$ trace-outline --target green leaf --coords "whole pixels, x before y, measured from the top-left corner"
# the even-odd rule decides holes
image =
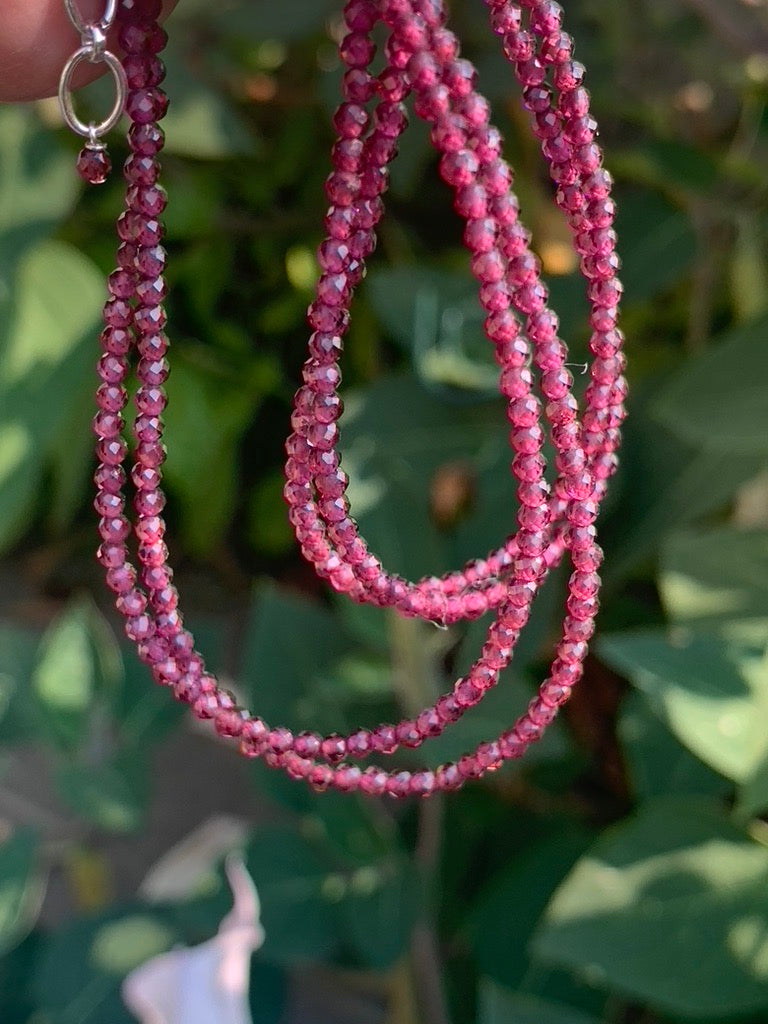
[[[137,967],[171,948],[176,937],[167,926],[148,914],[136,914],[103,925],[96,933],[90,947],[90,958],[95,967],[106,973],[116,975],[121,978]]]
[[[243,665],[243,676],[253,703],[271,724],[290,716],[294,721],[311,722],[314,714],[312,693],[314,681],[322,677],[327,669],[348,650],[348,642],[339,627],[339,623],[330,611],[321,605],[277,588],[266,583],[257,590]]]
[[[418,376],[430,382],[462,388],[495,393],[498,377],[498,369],[483,330],[484,313],[478,301],[476,284],[470,276],[418,266],[380,270],[367,284],[368,293],[375,312],[388,331],[412,356]]]
[[[79,382],[77,376],[86,374],[93,356],[93,338],[98,332],[104,285],[98,268],[71,246],[57,241],[42,243],[26,254],[20,265],[15,293],[17,297],[13,321],[0,353],[0,387],[7,390],[13,412],[17,415],[26,412],[35,430],[46,439],[80,402],[86,390],[91,391],[91,381]],[[39,401],[32,417],[25,403],[32,399]],[[9,408],[3,407],[4,418],[10,418]],[[73,392],[68,389],[79,383]]]
[[[689,272],[696,253],[696,237],[688,216],[670,204],[658,193],[645,190],[634,190],[622,197],[616,226],[621,242],[622,267],[621,276],[628,302],[644,302],[674,284]]]
[[[18,536],[28,524],[29,509],[37,495],[40,478],[40,471],[34,437],[28,426],[18,422],[0,423],[0,549],[6,549]]]
[[[63,800],[80,816],[105,831],[120,833],[135,831],[142,824],[148,797],[148,787],[145,766],[134,757],[125,757],[93,766],[74,764],[64,764],[58,769],[56,783]]]
[[[30,830],[18,830],[0,845],[0,955],[5,954],[26,936],[38,917],[45,889],[45,881],[38,864],[38,837]]]
[[[3,995],[2,1004],[4,1024],[27,1024],[35,1011],[35,1007],[31,993],[36,952],[40,941],[39,933],[34,931],[11,951],[0,958],[0,991]]]
[[[155,685],[145,664],[139,660],[133,648],[126,648],[124,652],[125,680],[112,709],[116,722],[117,738],[120,746],[125,752],[134,751],[138,757],[150,746],[165,738],[184,715],[184,707],[172,699],[166,690]],[[200,634],[195,630],[198,648],[202,647]]]
[[[623,152],[616,150],[612,153],[612,166],[624,176],[631,180],[637,180],[667,192],[671,187],[678,190],[710,191],[719,176],[718,165],[711,153],[674,140],[650,137],[641,148],[634,148]]]
[[[165,416],[168,447],[172,454],[165,468],[169,484],[182,503],[182,527],[187,544],[194,553],[205,554],[216,548],[234,515],[237,490],[237,444],[258,403],[258,399],[236,381],[222,381],[209,371],[187,362],[180,362],[174,367],[168,383],[169,402]]]
[[[52,461],[70,471],[88,458],[92,443],[85,432],[72,436],[68,431],[74,421],[81,422],[81,409],[90,403],[93,339],[98,333],[99,309],[103,299],[103,283],[97,268],[71,247],[58,242],[46,242],[27,252],[20,263],[14,290],[15,302],[8,332],[0,349],[0,438],[3,454],[0,460],[0,547],[6,547],[28,526],[28,514],[46,466]],[[73,511],[77,503],[70,499],[68,513]],[[61,442],[66,433],[67,447]]]
[[[302,38],[320,32],[327,21],[337,10],[334,0],[285,0],[279,5],[254,5],[246,0],[239,0],[231,9],[217,14],[217,24],[220,18],[223,29],[229,34],[259,40],[273,40],[288,41]]]
[[[0,689],[2,693],[3,713],[0,719],[0,743],[14,743],[35,737],[38,731],[30,682],[37,656],[39,637],[31,630],[14,625],[0,624]]]
[[[223,90],[216,90],[204,82],[191,68],[191,60],[186,60],[172,45],[164,56],[167,69],[166,84],[169,94],[174,97],[163,123],[167,138],[166,151],[177,155],[199,159],[220,159],[237,155],[251,155],[255,148],[253,135],[247,122],[238,115],[234,106],[227,98]]]
[[[487,978],[483,978],[480,983],[478,1024],[597,1024],[596,1018],[586,1016],[573,1008],[553,1003],[525,994],[513,992],[499,985]]]
[[[768,807],[768,755],[755,768],[751,774],[738,789],[735,810],[739,819],[747,820],[763,813]]]
[[[343,947],[358,962],[375,969],[386,969],[408,948],[413,921],[419,905],[419,895],[412,863],[398,844],[398,835],[392,825],[361,801],[328,794],[329,799],[310,800],[307,806],[313,810],[302,817],[299,829],[271,828],[257,830],[248,846],[247,865],[259,891],[266,937],[264,955],[273,962],[290,963],[301,960],[333,960],[334,952]]]
[[[283,555],[293,550],[295,542],[292,528],[287,518],[283,491],[285,484],[285,476],[282,470],[277,470],[262,478],[253,491],[249,505],[248,535],[252,545],[257,550],[271,556]]]
[[[75,604],[50,627],[41,644],[39,657],[32,679],[32,688],[44,727],[53,739],[67,750],[75,750],[79,748],[87,732],[98,689],[98,680],[90,629],[90,608],[84,604]]]
[[[55,742],[66,751],[77,752],[91,731],[97,734],[104,731],[106,715],[116,702],[123,683],[123,665],[114,635],[94,604],[88,598],[73,601],[67,609],[51,626],[42,640],[31,682],[35,713],[38,721]]]
[[[740,637],[693,631],[679,627],[667,633],[663,628],[604,636],[598,643],[598,652],[608,664],[626,676],[643,693],[652,709],[689,750],[715,770],[737,782],[746,780],[760,763],[768,748],[768,742],[763,725],[768,709],[768,660],[761,645],[755,646]]]
[[[35,113],[29,108],[7,105],[0,108],[0,269],[0,328],[4,327],[7,313],[6,301],[13,293],[13,276],[18,261],[24,256],[27,249],[47,236],[53,228],[70,210],[78,193],[77,178],[72,173],[72,156],[70,150],[62,146],[49,128],[43,127]]]
[[[582,858],[554,896],[534,941],[534,955],[544,962],[559,964],[596,983],[669,1014],[710,1018],[765,1011],[768,1006],[768,851],[734,826],[711,804],[689,798],[654,801],[629,819],[606,831],[592,849]]]
[[[750,216],[744,216],[739,225],[733,253],[729,263],[729,271],[730,285],[736,317],[739,321],[749,321],[765,314],[768,301],[768,271],[765,260],[765,231],[760,219]]]
[[[495,514],[495,547],[503,541],[505,528],[513,525],[510,515],[515,489],[505,475],[506,495],[501,489],[467,517],[465,530],[440,532],[431,519],[429,480],[440,467],[457,463],[476,474],[497,464],[503,454],[505,438],[502,409],[498,403],[463,405],[438,400],[411,376],[384,377],[366,388],[347,395],[340,439],[346,467],[350,477],[349,496],[353,512],[372,549],[392,570],[412,577],[443,572],[453,564],[456,549],[464,544],[473,523],[485,522]]]
[[[620,475],[616,482],[621,491],[621,514],[610,519],[603,532],[606,560],[604,579],[610,584],[621,580],[625,574],[654,553],[673,526],[677,530],[726,505],[744,482],[753,478],[763,466],[764,458],[757,451],[715,450],[707,447],[693,448],[679,440],[673,433],[647,417],[644,410],[636,407],[633,417],[629,417],[624,434]]]
[[[687,364],[662,391],[654,405],[654,411],[658,418],[683,439],[711,450],[732,456],[741,453],[754,454],[764,457],[768,451],[768,363],[768,320],[762,318],[739,327],[701,356]]]
[[[477,900],[466,924],[474,958],[480,972],[509,987],[519,987],[529,971],[528,948],[531,936],[555,889],[588,845],[590,836],[580,830],[561,828],[556,836],[535,844],[523,852],[487,885]],[[514,909],[513,913],[498,914],[501,907]]]
[[[412,863],[406,856],[400,856],[362,866],[350,875],[346,899],[341,904],[344,939],[353,946],[357,957],[365,966],[378,971],[386,970],[404,955],[409,948],[412,930],[419,906],[419,896],[417,876]]]
[[[680,622],[714,624],[725,618],[768,618],[768,531],[741,531],[728,526],[712,530],[678,533],[671,536],[662,549],[660,586],[665,608],[673,619]]]
[[[617,732],[630,778],[634,796],[638,801],[669,794],[689,794],[726,797],[732,788],[728,781],[716,773],[686,749],[650,708],[647,700],[641,693],[631,692],[624,700],[617,725]]]
[[[319,845],[310,843],[297,834],[292,828],[259,828],[248,846],[246,864],[258,890],[266,938],[262,955],[271,961],[289,963],[305,960],[331,960],[340,942],[339,919],[339,904],[348,894],[348,878],[337,870]]]
[[[120,988],[126,972],[150,957],[169,949],[182,938],[163,916],[136,905],[113,910],[105,914],[81,917],[46,935],[35,966],[34,991],[36,1011],[57,1024],[67,1024],[75,1020],[84,1024],[136,1024],[120,997]]]

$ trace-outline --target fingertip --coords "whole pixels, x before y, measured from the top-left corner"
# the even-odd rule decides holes
[[[41,99],[56,95],[60,76],[66,62],[79,46],[79,37],[68,17],[62,0],[5,0],[0,31],[0,102],[20,102]],[[104,0],[78,0],[78,7],[84,18],[100,19],[104,9]],[[78,87],[96,79],[105,71],[102,65],[88,65],[81,68],[75,82]],[[163,0],[162,20],[176,7],[177,0]]]

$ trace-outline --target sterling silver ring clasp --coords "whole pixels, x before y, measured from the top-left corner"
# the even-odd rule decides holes
[[[77,134],[87,139],[90,145],[97,146],[99,139],[115,127],[123,113],[127,94],[127,84],[124,70],[119,60],[106,46],[107,34],[116,17],[118,0],[108,0],[102,18],[96,22],[85,21],[74,0],[64,0],[64,5],[73,27],[80,33],[81,45],[68,60],[61,74],[58,95],[62,116],[68,127]],[[87,61],[93,64],[105,64],[111,73],[115,88],[115,102],[109,114],[100,122],[83,122],[75,112],[72,91],[72,80],[79,65]]]

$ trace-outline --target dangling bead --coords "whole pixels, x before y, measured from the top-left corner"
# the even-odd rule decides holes
[[[79,174],[87,183],[94,185],[104,184],[111,171],[112,167],[105,145],[88,143],[79,153],[76,166]]]

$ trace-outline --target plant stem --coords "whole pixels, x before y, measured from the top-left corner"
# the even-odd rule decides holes
[[[444,806],[443,797],[438,795],[423,801],[419,808],[419,829],[415,856],[416,864],[422,879],[426,896],[422,906],[421,913],[414,926],[411,941],[411,958],[416,994],[423,1021],[427,1024],[449,1024],[450,1018],[442,978],[441,960],[435,911],[439,892],[439,870],[442,841]]]
[[[423,897],[411,937],[411,971],[415,999],[423,1024],[449,1024],[450,1019],[443,984],[436,909],[439,898],[439,873],[441,856],[444,806],[442,796],[436,795],[420,803],[418,811],[418,832],[413,864],[419,876],[419,887]],[[436,635],[434,628],[423,623],[393,615],[390,621],[390,629],[394,687],[405,714],[416,714],[433,701],[438,692],[440,677],[439,659],[445,644],[445,635]]]

